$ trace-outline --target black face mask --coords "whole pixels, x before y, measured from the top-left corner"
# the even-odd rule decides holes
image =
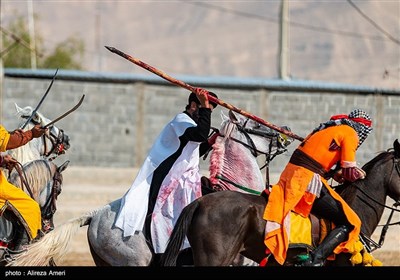
[[[197,106],[197,109],[194,113],[193,111],[192,117],[195,122],[198,123],[199,115],[199,106]]]

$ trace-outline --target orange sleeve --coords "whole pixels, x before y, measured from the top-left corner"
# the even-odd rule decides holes
[[[356,166],[356,152],[358,145],[359,138],[355,130],[349,126],[343,126],[342,128],[346,132],[342,134],[343,136],[342,141],[340,145],[341,147],[341,167],[351,167]]]
[[[6,147],[7,150],[17,148],[22,146],[29,142],[29,141],[33,139],[32,131],[30,130],[23,132],[17,131],[17,130],[11,133],[10,134],[10,135],[8,143]]]
[[[340,160],[342,167],[349,165],[355,165],[355,155],[358,144],[358,136],[355,130],[351,127],[347,125],[340,125],[336,126],[332,126],[314,134],[309,137],[304,145],[297,147],[302,151],[321,164],[323,168],[327,171]],[[336,143],[337,148],[332,147],[333,143]]]

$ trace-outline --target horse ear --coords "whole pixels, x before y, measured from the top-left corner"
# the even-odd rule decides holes
[[[229,119],[228,116],[227,117],[222,109],[220,112],[220,117],[221,115],[222,122],[227,121]]]
[[[235,111],[229,110],[229,116],[230,120],[234,123],[238,123],[239,121],[234,112]]]
[[[396,139],[393,144],[394,149],[396,157],[396,158],[400,158],[400,144],[398,140],[399,139]]]
[[[23,109],[17,105],[17,103],[13,103],[15,104],[15,108],[17,112],[17,114],[21,115],[21,111],[22,113]]]
[[[65,162],[57,168],[57,171],[60,173],[62,173],[68,166],[70,162],[68,159],[66,162]]]
[[[21,116],[21,117],[25,117],[30,116],[33,111],[33,108],[31,106],[27,106],[23,108],[19,107],[15,102],[16,111],[17,109],[17,114]]]

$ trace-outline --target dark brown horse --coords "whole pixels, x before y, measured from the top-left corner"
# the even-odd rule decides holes
[[[162,260],[162,266],[175,266],[176,259],[186,234],[191,245],[195,266],[228,266],[239,253],[255,262],[259,263],[266,257],[264,239],[266,221],[262,218],[267,201],[266,197],[230,191],[211,193],[202,197],[185,207],[177,222]],[[362,222],[361,232],[363,237],[367,239],[368,247],[374,243],[370,238],[381,218],[385,208],[385,203],[388,196],[398,203],[400,199],[400,145],[397,138],[394,142],[394,148],[381,153],[362,167],[367,173],[366,178],[344,186],[340,186],[336,189],[359,216]],[[288,255],[285,265],[291,265],[294,257],[300,253],[294,249],[289,249]],[[337,257],[335,265],[351,265],[349,258]],[[274,260],[269,260],[268,264],[274,264]]]

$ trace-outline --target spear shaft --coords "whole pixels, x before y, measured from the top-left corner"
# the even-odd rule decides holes
[[[177,79],[170,76],[164,72],[146,63],[123,52],[113,47],[105,46],[109,51],[116,54],[137,65],[155,74],[176,85],[184,88],[190,91],[195,92],[196,88],[182,81]],[[208,98],[210,101],[220,105],[230,110],[234,111],[255,121],[277,131],[297,140],[302,141],[305,139],[297,135],[290,131],[275,125],[264,120],[243,110],[225,102],[223,100],[216,98],[208,93]]]

